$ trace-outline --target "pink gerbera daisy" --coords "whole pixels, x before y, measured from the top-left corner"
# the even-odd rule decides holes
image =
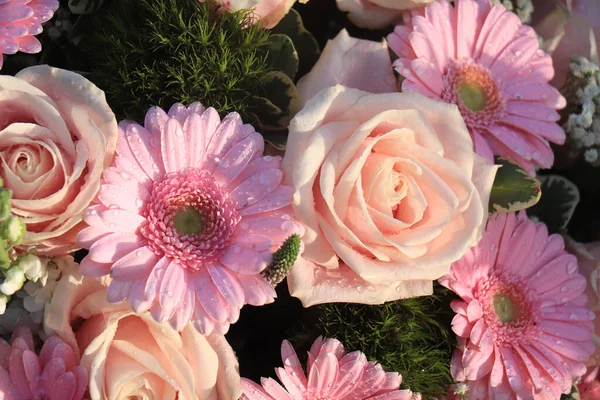
[[[458,337],[459,348],[453,356],[452,373],[456,381],[467,382],[469,400],[498,399],[526,399],[555,400],[560,398],[561,393],[570,393],[573,382],[585,372],[585,362],[595,349],[592,340],[594,315],[587,307],[587,298],[585,294],[586,280],[578,271],[577,258],[565,252],[561,235],[548,235],[546,225],[530,221],[524,212],[517,215],[513,213],[497,214],[489,220],[483,237],[476,247],[471,248],[464,257],[452,265],[450,273],[441,279],[440,283],[457,293],[463,300],[451,302],[451,307],[457,313],[451,327]]]
[[[0,398],[8,400],[41,400],[81,400],[85,393],[88,385],[88,374],[87,369],[79,365],[79,361],[73,349],[58,336],[52,336],[48,338],[42,347],[39,356],[36,354],[32,334],[28,329],[22,327],[15,330],[13,335],[12,346],[0,338]]]
[[[457,0],[454,7],[446,0],[439,0],[406,15],[406,25],[397,26],[388,39],[390,48],[400,57],[394,62],[395,69],[403,76],[402,90],[420,93],[433,99],[456,104],[461,112],[473,139],[476,152],[491,161],[494,155],[504,156],[518,163],[531,174],[535,173],[534,164],[546,169],[552,166],[555,157],[547,141],[560,144],[565,142],[565,133],[557,123],[561,116],[554,110],[564,108],[566,101],[557,90],[548,84],[554,73],[551,57],[539,49],[537,36],[532,28],[522,24],[516,14],[509,12],[501,5],[491,6],[489,0]]]
[[[91,226],[82,230],[78,237],[81,246],[89,249],[89,254],[82,260],[81,267],[84,274],[92,276],[112,275],[107,294],[109,302],[129,300],[134,311],[140,313],[149,310],[158,322],[168,321],[175,329],[181,330],[190,319],[201,333],[210,334],[214,329],[222,333],[227,331],[230,323],[236,322],[243,304],[261,305],[273,301],[275,291],[260,274],[272,260],[272,254],[291,234],[304,232],[302,226],[292,219],[292,187],[282,185],[281,157],[263,156],[264,140],[250,125],[243,124],[238,113],[231,113],[222,120],[213,108],[206,109],[197,102],[188,108],[176,103],[166,114],[161,108],[153,108],[147,113],[144,126],[128,121],[120,122],[115,162],[105,170],[96,201],[84,214],[84,221]]]
[[[243,394],[240,400],[419,400],[422,396],[413,393],[409,390],[399,390],[402,379],[401,375],[395,372],[384,372],[381,366],[373,362],[368,362],[363,352],[357,351],[346,354],[343,346],[338,340],[319,337],[312,346],[308,354],[307,374],[305,374],[295,351],[288,341],[282,342],[281,351],[284,368],[277,368],[276,372],[284,387],[271,378],[261,378],[262,386],[242,377]]]
[[[2,54],[13,54],[19,51],[27,53],[37,53],[41,51],[41,43],[33,36],[42,32],[42,23],[50,20],[59,6],[59,0],[0,0],[0,69],[2,68],[3,62]]]

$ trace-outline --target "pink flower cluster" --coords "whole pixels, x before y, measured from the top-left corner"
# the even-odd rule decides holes
[[[0,398],[7,400],[43,400],[79,400],[83,398],[88,386],[88,371],[80,365],[75,351],[58,336],[52,336],[47,339],[41,349],[40,354],[36,354],[32,333],[27,328],[18,328],[13,335],[12,346],[0,338]]]

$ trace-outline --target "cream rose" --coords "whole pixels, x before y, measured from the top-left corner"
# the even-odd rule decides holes
[[[241,396],[242,390],[237,361],[234,353],[224,337],[219,335],[202,336],[189,325],[179,334],[167,324],[158,324],[149,313],[134,314],[128,304],[109,304],[106,300],[107,279],[83,278],[74,268],[59,281],[46,316],[46,327],[77,348],[81,354],[81,362],[90,372],[89,394],[92,400],[124,400],[134,398],[153,400],[236,400]]]
[[[327,302],[355,302],[375,304],[406,297],[432,293],[432,281],[448,272],[451,263],[459,259],[480,238],[487,216],[489,195],[497,168],[474,153],[470,135],[456,106],[435,101],[414,93],[371,94],[339,85],[319,92],[291,122],[286,152],[283,164],[286,183],[295,187],[294,206],[296,218],[306,226],[304,257],[293,267],[288,280],[291,293],[302,301],[305,306]]]
[[[348,17],[354,24],[362,28],[373,29],[377,29],[384,28],[391,25],[399,24],[402,20],[402,13],[407,10],[423,6],[434,0],[336,0],[339,10],[349,12]]]
[[[93,84],[79,74],[47,66],[35,66],[23,70],[14,77],[0,75],[0,174],[6,187],[13,191],[12,204],[14,213],[24,219],[27,230],[22,246],[36,246],[39,254],[58,255],[75,250],[75,238],[80,228],[83,212],[97,193],[103,168],[111,163],[116,145],[118,131],[115,117],[105,100],[104,93]]]

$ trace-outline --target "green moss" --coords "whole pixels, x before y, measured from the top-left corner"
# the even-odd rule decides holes
[[[254,25],[247,24],[248,14],[243,12],[218,14],[210,2],[201,3],[196,0],[114,0],[108,2],[101,10],[92,16],[83,17],[78,23],[78,34],[82,39],[81,47],[90,61],[91,79],[106,92],[108,101],[118,118],[127,118],[141,121],[149,107],[157,105],[167,110],[176,101],[187,105],[197,100],[207,106],[213,106],[221,113],[237,111],[245,118],[250,118],[250,95],[263,96],[263,78],[270,69],[266,61],[266,53],[263,49],[268,42],[269,32]]]
[[[450,372],[451,355],[455,346],[455,338],[451,328],[451,321],[454,315],[448,304],[455,298],[453,293],[442,287],[436,286],[434,295],[397,301],[375,306],[356,304],[327,304],[319,307],[321,312],[318,323],[305,329],[302,333],[296,335],[296,344],[303,348],[318,335],[323,335],[329,338],[336,338],[343,343],[347,351],[361,350],[370,360],[379,362],[385,370],[399,372],[403,377],[402,387],[422,394],[424,399],[444,398],[453,382]]]

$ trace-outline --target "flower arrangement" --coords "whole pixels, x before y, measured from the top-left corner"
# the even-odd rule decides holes
[[[406,400],[435,399],[470,400],[596,400],[600,394],[600,91],[600,5],[591,0],[0,0],[0,400]]]

